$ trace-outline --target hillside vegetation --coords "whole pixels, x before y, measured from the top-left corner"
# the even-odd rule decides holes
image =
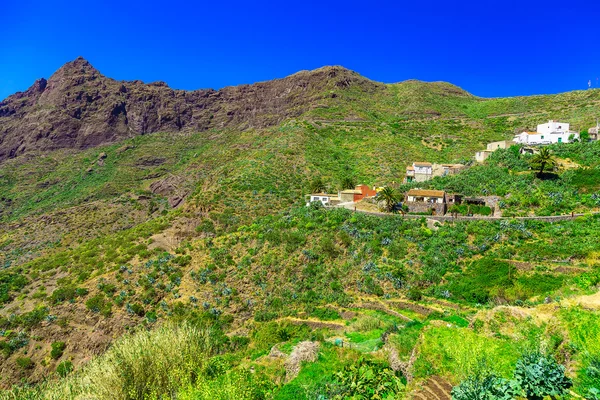
[[[383,217],[304,205],[311,180],[321,178],[332,191],[339,189],[344,179],[380,186],[400,187],[406,166],[415,161],[450,162],[468,159],[489,141],[503,139],[549,119],[562,119],[583,130],[595,120],[600,92],[592,91],[506,99],[480,99],[450,84],[412,81],[381,85],[337,66],[315,71],[306,71],[279,81],[225,91],[242,95],[243,103],[221,103],[209,125],[139,132],[103,139],[98,146],[62,145],[47,151],[33,145],[1,161],[0,174],[0,381],[6,398],[175,398],[190,399],[217,398],[432,398],[431,392],[441,399],[487,382],[502,388],[508,396],[534,398],[526,392],[536,379],[521,374],[536,362],[555,375],[566,390],[589,399],[599,395],[598,298],[600,255],[597,244],[600,217],[594,214],[554,223],[526,220],[462,221],[433,225],[431,221],[392,215]],[[567,165],[542,178],[530,170],[529,158],[513,148],[496,152],[485,164],[419,185],[473,196],[498,195],[505,216],[566,214],[599,210],[599,143],[577,143],[551,147],[554,155]],[[291,87],[294,100],[257,107],[254,121],[238,110],[255,96],[275,96]],[[1,103],[0,110],[30,98],[21,116],[40,111],[39,99],[20,95]],[[9,112],[0,113],[0,132],[29,132]],[[77,130],[98,116],[91,101],[82,112]],[[85,67],[82,73],[100,82],[106,78]],[[44,96],[61,99],[62,93],[41,91]],[[174,96],[187,104],[185,93]]]

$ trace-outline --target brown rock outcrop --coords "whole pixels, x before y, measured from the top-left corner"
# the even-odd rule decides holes
[[[34,150],[51,150],[63,148],[83,149],[129,137],[156,132],[199,131],[228,128],[242,129],[263,128],[276,125],[288,118],[294,118],[332,99],[331,93],[359,84],[363,90],[372,92],[386,88],[383,84],[376,83],[342,67],[326,67],[311,71],[303,71],[285,78],[251,85],[194,91],[173,90],[163,82],[145,84],[140,81],[121,82],[105,77],[87,61],[81,57],[64,65],[49,78],[36,81],[27,91],[17,93],[0,102],[0,161]]]

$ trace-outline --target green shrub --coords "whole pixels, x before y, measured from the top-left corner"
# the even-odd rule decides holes
[[[20,357],[16,359],[16,363],[20,368],[25,370],[30,369],[32,369],[34,366],[34,362],[28,357]]]
[[[543,355],[538,352],[526,354],[518,360],[515,368],[515,379],[524,392],[528,399],[537,400],[542,400],[547,396],[554,397],[565,395],[572,384],[571,380],[565,376],[565,367],[557,363],[555,359],[551,357]]]
[[[62,287],[55,290],[52,294],[50,298],[52,304],[56,304],[67,301],[72,301],[77,297],[81,297],[87,295],[88,290],[84,288],[77,288],[66,286],[67,287]]]
[[[63,355],[64,351],[66,348],[66,343],[64,342],[53,342],[51,345],[51,352],[50,354],[52,359],[58,359]]]
[[[331,308],[323,307],[325,308],[315,308],[310,314],[310,316],[317,318],[321,320],[334,320],[341,319],[341,317],[339,313],[335,310]]]
[[[28,282],[27,278],[23,275],[19,273],[12,273],[0,271],[0,305],[9,302],[13,297],[12,292],[20,291]]]
[[[51,296],[51,301],[53,304],[57,304],[62,302],[65,301],[69,301],[75,298],[76,297],[75,288],[69,287],[62,287],[64,288],[59,288],[53,291],[52,295]]]
[[[490,374],[485,376],[477,376],[468,378],[452,389],[452,400],[513,400],[521,393],[520,389],[514,381],[509,381]]]
[[[352,398],[361,399],[370,399],[393,398],[404,391],[404,385],[399,376],[384,363],[368,360],[362,356],[358,361],[346,366],[340,371],[336,372],[333,377],[333,383],[327,384],[327,393],[329,398],[337,400]]]
[[[134,303],[132,304],[127,304],[126,308],[127,308],[128,313],[137,315],[141,317],[145,316],[145,310],[143,306],[139,303]]]
[[[94,296],[88,299],[85,304],[87,308],[91,311],[96,313],[100,313],[105,316],[109,316],[112,311],[112,303],[106,299],[104,293],[99,294]]]
[[[170,398],[182,388],[187,387],[198,381],[198,371],[201,371],[206,360],[210,358],[213,352],[212,329],[203,329],[186,324],[180,325],[169,324],[150,331],[141,331],[133,335],[125,335],[114,342],[107,352],[88,363],[84,370],[70,375],[69,379],[59,381],[46,389],[43,398],[63,399],[72,398],[124,399]],[[57,369],[58,374],[65,373],[73,368],[66,361],[63,366]]]
[[[422,294],[421,290],[417,287],[413,287],[409,289],[407,293],[407,298],[413,301],[420,301],[422,298]]]
[[[57,372],[59,376],[64,377],[68,375],[73,369],[73,365],[71,361],[63,361],[57,366],[56,371]]]
[[[266,322],[271,321],[277,318],[278,314],[275,312],[264,310],[259,310],[257,311],[256,311],[254,316],[254,320],[258,322]]]

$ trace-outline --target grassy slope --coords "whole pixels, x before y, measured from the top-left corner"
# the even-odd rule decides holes
[[[265,131],[214,131],[191,135],[155,134],[79,153],[59,152],[10,160],[0,167],[0,197],[12,200],[3,208],[0,235],[0,263],[10,267],[0,275],[10,298],[0,315],[33,311],[14,320],[2,319],[3,329],[24,330],[31,341],[12,355],[3,373],[7,383],[28,375],[36,379],[56,367],[57,361],[46,361],[48,344],[58,338],[70,340],[73,325],[92,333],[95,324],[107,317],[117,334],[126,327],[168,318],[180,302],[187,307],[235,317],[228,330],[244,333],[253,317],[261,323],[274,318],[305,318],[326,304],[349,308],[352,302],[385,296],[403,297],[412,286],[429,295],[443,297],[448,290],[455,301],[470,303],[490,300],[539,302],[545,295],[562,296],[587,291],[596,284],[593,270],[597,256],[590,241],[598,220],[568,222],[554,226],[532,225],[465,224],[432,232],[419,222],[385,221],[341,213],[325,214],[296,209],[289,214],[279,212],[302,204],[302,196],[311,177],[321,176],[334,187],[345,174],[372,185],[401,181],[405,166],[415,160],[450,161],[467,157],[490,141],[510,137],[514,130],[530,129],[549,118],[570,120],[575,128],[591,125],[600,95],[595,91],[509,99],[478,99],[449,84],[410,81],[386,86],[386,90],[367,94],[360,86],[334,90],[336,96],[299,118]],[[150,183],[174,175],[182,178],[180,185],[191,193],[182,209],[170,212],[165,198],[149,192]],[[525,267],[507,281],[502,269],[511,267],[500,263],[496,281],[476,272],[480,258],[493,260],[519,258]],[[61,302],[50,297],[56,288],[86,288],[90,293]],[[14,367],[24,348],[35,363],[34,373]],[[552,246],[555,236],[566,234],[579,238],[576,245]],[[76,365],[95,350],[68,350]],[[105,304],[98,310],[108,317],[99,316],[83,304],[92,298]],[[39,327],[39,320],[53,318],[63,321],[61,326]],[[461,285],[463,272],[479,290],[476,294]],[[554,260],[570,260],[562,271]],[[103,151],[107,156],[102,166],[96,161]],[[91,315],[93,323],[83,321],[80,315]],[[415,317],[412,311],[401,310],[406,316]],[[31,283],[23,287],[22,276]]]

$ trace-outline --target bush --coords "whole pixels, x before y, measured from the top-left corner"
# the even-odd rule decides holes
[[[112,306],[110,302],[106,300],[104,294],[101,293],[88,299],[85,304],[88,309],[93,312],[97,313],[99,312],[106,316],[110,315]]]
[[[75,298],[76,296],[75,289],[71,287],[62,287],[64,288],[59,288],[53,291],[52,295],[51,296],[51,301],[53,304],[57,304],[62,302],[65,301],[69,301]]]
[[[16,359],[16,363],[20,368],[24,370],[31,369],[34,367],[34,362],[28,357],[20,357]]]
[[[68,361],[63,361],[65,362],[62,362],[57,366],[56,371],[57,372],[59,376],[64,377],[66,376],[73,370],[73,366],[72,362]]]
[[[517,363],[515,369],[515,379],[525,393],[528,399],[537,400],[541,400],[546,396],[554,397],[564,395],[572,385],[571,380],[565,376],[565,367],[557,363],[554,358],[543,355],[538,352],[525,354]]]
[[[369,399],[393,398],[404,391],[404,385],[400,378],[386,365],[382,363],[369,360],[361,357],[358,361],[347,366],[340,371],[334,374],[333,378],[334,382],[327,385],[327,393],[330,399],[362,398]]]
[[[59,359],[63,354],[66,347],[66,343],[64,342],[55,342],[51,344],[51,352],[50,354],[52,359]]]
[[[204,362],[209,359],[213,350],[213,329],[201,329],[187,325],[169,325],[149,331],[141,331],[133,335],[126,335],[115,341],[108,351],[101,356],[91,361],[81,373],[72,374],[70,379],[62,381],[51,387],[44,398],[57,398],[139,399],[150,398],[170,398],[183,387],[187,386],[198,380],[198,371],[203,370]],[[66,373],[72,367],[65,362],[58,373]]]
[[[126,309],[127,307],[127,312],[130,314],[134,314],[139,316],[142,317],[145,315],[145,311],[143,306],[141,304],[137,303],[132,303],[134,304],[127,304]]]
[[[485,376],[477,376],[468,378],[452,389],[452,400],[511,400],[517,397],[520,391],[514,381],[510,381],[491,375]]]
[[[327,321],[328,320],[334,320],[341,319],[341,317],[339,313],[335,310],[331,308],[323,307],[325,308],[316,308],[309,314],[313,317],[318,318],[318,319]]]
[[[409,289],[407,293],[407,298],[413,301],[420,301],[422,298],[422,293],[420,289],[416,287],[413,287]]]
[[[66,301],[72,301],[77,297],[81,297],[87,295],[88,290],[84,288],[76,288],[66,286],[68,287],[62,287],[55,290],[52,294],[50,299],[53,304],[57,304]]]

